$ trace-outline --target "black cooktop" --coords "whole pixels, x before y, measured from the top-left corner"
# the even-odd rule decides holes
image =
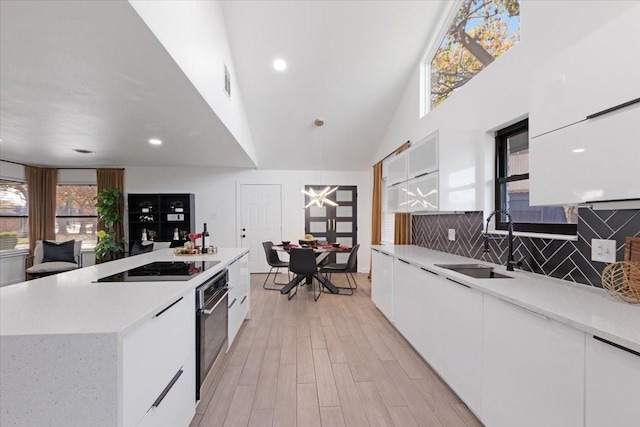
[[[177,261],[175,262],[155,262],[99,279],[96,282],[137,282],[170,281],[186,281],[220,263],[220,261]]]

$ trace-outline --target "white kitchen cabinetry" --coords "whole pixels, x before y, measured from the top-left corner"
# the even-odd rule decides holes
[[[407,180],[407,152],[406,150],[396,155],[388,162],[387,177],[387,186],[388,186],[403,182]]]
[[[228,265],[229,277],[229,283],[230,289],[228,301],[229,310],[228,313],[228,348],[230,348],[243,322],[247,317],[249,313],[250,299],[250,278],[248,269],[249,267],[249,255],[245,254]]]
[[[587,335],[586,350],[586,427],[614,426],[619,427],[636,427],[640,421],[640,354],[626,349],[622,349],[608,343],[597,340],[592,335]]]
[[[433,172],[411,180],[407,182],[406,203],[408,212],[415,212],[438,211],[438,172]]]
[[[482,392],[482,356],[483,294],[465,285],[446,279],[446,283],[443,289],[442,305],[447,308],[443,310],[444,346],[444,355],[443,376],[451,387],[475,414],[481,416]],[[490,423],[486,424],[494,426]]]
[[[433,172],[438,170],[438,132],[434,132],[416,144],[411,146],[407,151],[407,155],[408,159],[407,164],[407,177],[409,180],[424,174]]]
[[[125,336],[122,345],[122,370],[123,426],[136,426],[145,418],[144,424],[148,425],[147,416],[152,419],[175,420],[174,424],[158,423],[152,425],[188,425],[195,412],[195,293],[191,292],[158,313],[152,318]],[[156,413],[163,414],[159,419]]]
[[[393,285],[394,324],[397,330],[410,342],[414,342],[419,334],[421,325],[420,319],[418,317],[418,310],[416,298],[417,283],[416,282],[416,274],[420,269],[400,259],[395,259],[393,269]],[[402,307],[402,310],[395,310],[396,307]]]
[[[443,295],[447,280],[423,268],[416,268],[414,278],[416,286],[415,299],[413,303],[418,315],[418,333],[412,345],[436,372],[443,376],[444,354],[444,306]],[[397,310],[401,310],[400,305]]]
[[[406,180],[405,182],[399,183],[390,187],[387,187],[387,207],[386,211],[389,213],[405,213],[408,211],[407,202],[408,198],[407,189],[407,185]]]
[[[640,198],[640,187],[637,183],[637,170],[640,157],[640,103],[535,138],[530,141],[530,205],[574,204],[583,202]]]
[[[389,255],[383,253],[376,250],[372,250],[372,272],[371,299],[381,312],[393,323],[393,258]]]
[[[535,71],[529,97],[529,135],[533,137],[579,122],[588,116],[640,97],[640,24],[640,7],[634,7],[590,34],[562,52],[545,62]],[[616,140],[612,138],[599,141],[604,145],[611,147]]]
[[[583,332],[501,300],[484,295],[482,394],[482,420],[485,425],[496,427],[528,426],[535,427],[574,427],[584,426],[585,336]]]

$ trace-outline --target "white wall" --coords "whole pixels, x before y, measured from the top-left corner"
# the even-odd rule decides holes
[[[252,160],[256,163],[255,152],[242,98],[237,82],[221,4],[217,1],[164,1],[130,0],[131,5],[173,58],[188,78]],[[224,93],[224,64],[226,64],[231,77],[231,99]]]
[[[377,159],[381,159],[404,141],[416,142],[436,130],[443,128],[479,129],[487,132],[485,140],[478,142],[488,147],[493,145],[493,131],[526,117],[528,109],[528,89],[534,67],[547,57],[559,52],[616,16],[639,3],[638,1],[588,1],[556,0],[552,1],[536,0],[521,0],[521,41],[515,46],[477,75],[442,104],[420,119],[420,81],[419,64],[417,64],[378,152]],[[492,171],[487,177],[491,179]],[[493,153],[487,153],[491,158]]]
[[[201,231],[202,225],[206,221],[212,244],[221,247],[235,247],[240,245],[240,228],[237,209],[237,188],[239,184],[282,184],[282,217],[282,239],[294,241],[304,236],[304,196],[300,191],[304,185],[354,185],[358,187],[358,241],[361,245],[358,258],[359,271],[368,273],[370,260],[372,172],[310,171],[244,170],[197,168],[172,168],[130,167],[125,169],[125,193],[195,193],[197,231]]]

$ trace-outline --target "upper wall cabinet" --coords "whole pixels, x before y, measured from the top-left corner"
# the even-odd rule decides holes
[[[412,146],[407,150],[408,164],[408,179],[411,179],[438,170],[438,132],[435,132],[430,135],[416,144]]]
[[[484,140],[484,135],[481,131],[475,130],[442,129],[438,131],[439,137],[438,147],[439,155],[439,210],[444,212],[465,211],[481,211],[484,207]]]
[[[640,98],[640,6],[633,8],[541,65],[534,73],[529,100],[529,131],[531,138],[583,120],[590,116],[636,99]]]
[[[406,150],[401,153],[397,155],[391,160],[389,162],[387,172],[387,187],[407,180],[407,152]]]

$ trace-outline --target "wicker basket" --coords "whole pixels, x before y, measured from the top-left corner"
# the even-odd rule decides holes
[[[636,261],[621,261],[607,265],[603,270],[602,275],[602,282],[603,288],[607,290],[613,295],[627,302],[636,304],[640,302],[640,262]]]

